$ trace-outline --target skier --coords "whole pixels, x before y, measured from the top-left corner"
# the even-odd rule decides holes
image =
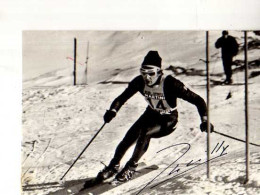
[[[114,156],[110,162],[110,164],[97,174],[97,179],[104,180],[116,175],[116,180],[123,182],[131,179],[135,172],[139,160],[146,151],[147,151],[149,144],[151,138],[159,138],[171,134],[176,128],[178,117],[177,106],[176,102],[177,98],[181,98],[193,104],[197,107],[202,122],[200,126],[201,131],[207,131],[206,103],[201,97],[190,90],[180,81],[169,75],[167,76],[163,74],[161,67],[161,60],[162,60],[157,51],[149,51],[142,63],[140,71],[141,74],[133,79],[123,93],[116,98],[112,103],[109,110],[106,111],[104,118],[105,123],[109,123],[114,118],[121,107],[127,100],[137,92],[140,92],[145,98],[148,104],[148,106],[144,112],[128,131],[123,139],[119,144],[116,149]],[[132,156],[121,171],[119,173],[120,161],[126,152],[135,142],[136,145]],[[211,123],[210,126],[211,132],[213,131],[214,127]]]
[[[222,59],[224,70],[226,77],[224,84],[231,84],[232,82],[232,67],[233,57],[237,55],[238,51],[238,44],[236,40],[233,36],[228,35],[228,31],[223,31],[222,33],[222,37],[221,37],[216,41],[215,46],[217,49],[221,48],[222,55]]]

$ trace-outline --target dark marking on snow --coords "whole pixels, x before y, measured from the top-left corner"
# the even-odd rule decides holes
[[[227,96],[226,99],[226,100],[231,98],[232,96],[232,95],[231,91],[230,91]]]
[[[260,71],[252,71],[250,75],[249,74],[249,78],[253,78],[259,76],[260,75]]]
[[[200,76],[205,77],[206,75],[206,71],[203,69],[188,68],[179,66],[170,65],[164,70],[172,71],[176,76],[179,75],[196,76]],[[245,67],[244,66],[244,60],[234,60],[232,64],[234,66],[232,69],[233,74],[239,72],[243,72]],[[248,61],[248,68],[251,69],[258,69],[260,66],[260,60],[259,58],[254,60]],[[223,73],[218,73],[210,72],[210,76],[217,77],[221,77],[225,74],[222,72]],[[256,72],[249,76],[249,78],[253,78],[254,77],[259,76],[259,71],[257,72],[256,70]],[[257,46],[259,49],[259,41],[256,45],[255,41],[253,44],[252,42],[252,47],[253,47]],[[218,84],[222,84],[222,82],[220,83],[215,83]],[[206,61],[204,60],[200,60],[204,62]]]
[[[233,73],[240,72],[244,71],[244,60],[235,60],[232,65],[236,66],[234,67],[232,71]],[[260,66],[260,57],[259,59],[255,59],[255,60],[248,61],[248,69],[258,69]]]
[[[130,82],[126,81],[101,81],[103,82],[99,82],[99,84],[127,84]]]

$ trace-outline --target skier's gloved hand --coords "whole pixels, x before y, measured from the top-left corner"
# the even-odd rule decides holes
[[[202,132],[207,132],[207,121],[204,121],[200,124],[200,128]],[[211,134],[214,130],[214,127],[210,122],[210,132]]]
[[[116,115],[116,111],[114,110],[107,110],[103,118],[104,118],[105,123],[109,123]]]

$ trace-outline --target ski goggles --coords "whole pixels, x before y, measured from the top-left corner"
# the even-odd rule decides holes
[[[147,65],[143,66],[140,70],[141,75],[146,76],[144,75],[155,76],[159,71],[160,73],[161,69],[159,67],[151,65]]]

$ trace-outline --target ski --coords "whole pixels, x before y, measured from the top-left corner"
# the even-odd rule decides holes
[[[57,191],[53,193],[50,194],[55,195],[76,195],[90,194],[94,195],[101,194],[105,192],[110,190],[127,183],[130,182],[135,179],[151,172],[160,168],[156,165],[152,165],[150,166],[145,166],[137,170],[132,179],[126,182],[120,182],[115,179],[114,178],[103,181],[99,181],[95,178],[90,178],[86,179],[82,182],[73,186],[68,186],[63,189]]]

